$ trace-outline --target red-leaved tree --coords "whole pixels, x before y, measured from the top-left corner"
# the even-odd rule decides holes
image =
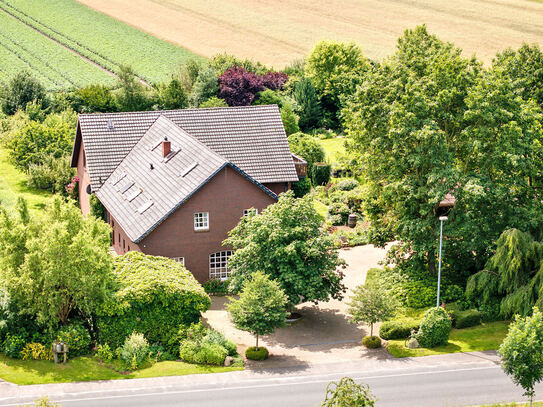
[[[281,90],[288,79],[287,73],[270,71],[263,75],[262,76],[262,83],[264,87],[273,90]]]
[[[254,73],[248,72],[244,67],[235,66],[225,71],[218,79],[220,88],[219,91],[219,97],[223,98],[229,106],[246,106],[251,104],[256,97],[257,93],[265,89],[264,88],[262,78]]]

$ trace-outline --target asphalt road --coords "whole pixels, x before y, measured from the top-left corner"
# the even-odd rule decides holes
[[[300,376],[271,377],[267,379],[246,379],[242,381],[202,384],[195,386],[181,386],[171,385],[166,387],[118,389],[113,391],[72,393],[50,398],[64,407],[115,406],[124,407],[152,406],[157,407],[167,406],[200,407],[218,406],[223,407],[241,407],[245,406],[266,407],[300,407],[320,405],[324,397],[326,385],[332,380],[336,380],[344,376],[351,376],[358,382],[367,383],[378,399],[377,406],[401,407],[406,406],[426,407],[453,406],[468,406],[498,402],[522,401],[522,391],[514,386],[508,377],[504,375],[498,365],[465,365],[461,366],[445,365],[429,368],[413,368],[384,370],[375,373],[359,371]],[[5,399],[0,402],[1,407],[15,406],[28,401],[23,399]],[[536,390],[543,396],[543,385]]]

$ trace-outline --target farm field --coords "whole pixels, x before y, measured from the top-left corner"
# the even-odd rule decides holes
[[[141,79],[150,83],[168,80],[180,63],[194,55],[178,46],[159,39],[89,8],[73,0],[0,0],[0,77],[7,77],[23,69],[35,72],[48,88],[53,89],[72,85],[81,86],[92,83],[112,84],[116,79],[112,72],[118,72],[121,65],[130,65]]]
[[[543,3],[529,0],[458,0],[453,2],[429,0],[277,0],[272,2],[261,0],[250,1],[234,0],[79,0],[80,2],[163,39],[173,42],[207,57],[225,51],[241,57],[251,58],[279,68],[298,58],[305,56],[320,39],[353,40],[360,43],[367,56],[376,59],[381,59],[393,52],[397,39],[406,28],[426,23],[430,31],[462,48],[467,57],[475,54],[485,62],[490,62],[495,53],[508,47],[519,47],[523,42],[543,44]]]

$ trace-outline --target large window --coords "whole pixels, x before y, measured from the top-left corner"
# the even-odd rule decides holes
[[[232,251],[223,251],[219,252],[210,254],[209,260],[210,264],[210,278],[221,279],[226,279],[229,275],[227,263],[228,263],[228,258],[232,255]]]
[[[194,216],[194,230],[209,230],[209,213],[207,212],[202,212],[200,213],[195,213]]]
[[[174,257],[173,260],[175,260],[175,261],[180,263],[184,266],[185,264],[184,257]]]

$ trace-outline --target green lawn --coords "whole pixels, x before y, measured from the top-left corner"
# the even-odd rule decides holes
[[[328,207],[323,203],[317,199],[314,199],[313,201],[316,212],[324,218],[326,219],[328,212]]]
[[[325,158],[327,162],[332,163],[336,162],[339,158],[339,157],[345,153],[345,145],[344,147],[345,138],[332,138],[330,139],[317,139],[317,141],[323,148],[325,152]]]
[[[399,358],[406,357],[413,357],[444,354],[449,353],[494,350],[498,348],[507,334],[509,324],[508,320],[495,322],[484,323],[478,326],[461,329],[452,329],[448,344],[430,349],[421,348],[417,349],[409,349],[404,346],[405,340],[390,340],[387,344],[387,350],[394,356]]]
[[[38,190],[27,186],[26,175],[18,170],[9,162],[7,150],[0,148],[0,203],[9,208],[13,207],[17,200],[18,196],[22,196],[26,200],[31,211],[37,211],[43,209],[49,199],[52,195],[48,191]]]
[[[56,365],[50,361],[24,361],[10,358],[0,353],[0,379],[20,385],[55,383],[83,381],[140,378],[209,373],[216,373],[243,370],[242,367],[205,366],[189,364],[177,361],[169,361],[159,362],[149,367],[127,374],[121,374],[107,367],[92,357],[79,357],[69,360],[66,365],[60,364]]]

